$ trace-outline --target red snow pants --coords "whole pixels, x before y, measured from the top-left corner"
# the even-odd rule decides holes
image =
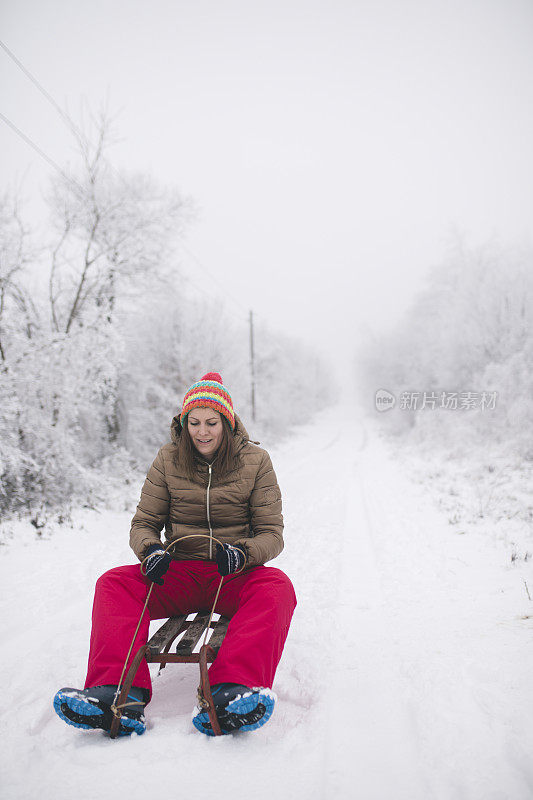
[[[250,686],[272,687],[276,668],[281,657],[296,602],[293,586],[287,576],[278,568],[257,566],[237,575],[225,576],[215,612],[231,618],[225,638],[215,660],[209,670],[210,684],[231,682]],[[97,581],[95,590],[88,670],[85,687],[108,684],[118,685],[131,640],[140,617],[150,583],[140,572],[140,564],[114,568],[103,574]],[[155,584],[128,662],[128,669],[137,650],[148,641],[149,621],[211,608],[221,579],[215,563],[199,560],[173,561],[164,577],[164,586]],[[132,685],[147,689],[151,695],[151,682],[147,662],[143,660]]]

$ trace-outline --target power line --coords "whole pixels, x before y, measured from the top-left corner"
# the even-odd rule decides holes
[[[205,286],[201,285],[193,279],[187,274],[183,274],[179,280],[193,288],[199,293],[201,300],[205,300],[207,296],[212,301],[220,303],[221,299],[220,295],[216,294],[211,290],[206,290]],[[248,321],[247,316],[238,316],[233,310],[229,309],[225,311],[232,320],[242,325],[247,325]]]
[[[30,80],[56,110],[71,132],[79,139],[85,140],[86,144],[93,146],[84,133],[80,130],[52,96],[6,45],[1,39],[0,46],[19,68]],[[62,170],[57,163],[40,148],[13,123],[0,112],[0,118],[10,127],[44,159],[52,166],[67,180],[83,192],[81,185]],[[212,280],[217,283],[224,294],[243,312],[248,316],[250,310],[229,294],[222,283],[200,260],[182,241],[181,246],[185,251]],[[115,168],[111,165],[114,172],[118,174]],[[266,317],[260,315],[267,323]]]
[[[233,302],[236,307],[245,314],[246,325],[248,325],[250,307],[247,307],[228,293],[226,288],[218,278],[200,260],[183,242],[180,242],[180,246],[211,279],[216,283],[217,283],[224,295]],[[260,312],[254,311],[254,316],[259,317],[268,326],[270,322],[266,315]],[[202,289],[196,284],[197,288]]]
[[[226,288],[222,282],[217,278],[183,242],[180,242],[180,246],[196,263],[219,287],[224,294],[242,311],[248,316],[249,311],[250,310],[228,293]]]
[[[0,119],[7,125],[41,156],[44,160],[61,174],[62,177],[83,193],[84,191],[83,187],[73,178],[63,171],[59,165],[49,156],[34,142],[3,114],[0,111]]]
[[[7,46],[4,42],[0,40],[0,46],[21,70],[32,82],[48,101],[56,110],[72,132],[78,137],[84,138],[83,134],[52,96],[40,83],[35,77],[22,63]]]
[[[32,82],[59,114],[70,130],[77,137],[84,140],[89,145],[93,148],[93,145],[65,112],[53,97],[15,55],[1,39],[0,46],[20,69]],[[184,250],[213,281],[216,282],[224,294],[242,311],[248,316],[250,310],[228,293],[224,285],[199,259],[182,241],[181,245]],[[0,114],[3,120],[14,130],[44,158],[66,178],[72,181],[60,168],[60,167],[24,134],[6,118]],[[112,170],[117,174],[119,174],[111,163]]]
[[[36,152],[68,182],[81,192],[84,193],[83,187],[73,178],[63,171],[59,165],[28,136],[0,111],[0,119],[9,127],[26,143]],[[228,293],[221,281],[217,278],[183,242],[179,244],[183,249],[208,276],[214,281],[225,296],[238,308],[240,312],[246,314],[246,319],[244,316],[239,319],[241,323],[248,320],[250,310]],[[186,280],[197,288],[202,293],[206,292],[205,288],[196,283],[187,275]],[[219,299],[214,295],[208,291],[212,299]],[[259,314],[266,322],[269,322],[264,315]],[[237,319],[236,315],[232,315],[234,319]]]
[[[77,126],[67,113],[63,109],[50,93],[42,85],[37,79],[24,65],[7,46],[1,39],[0,46],[20,69],[32,82],[57,112],[70,131],[80,143],[84,143],[85,147],[89,148],[96,149],[94,145],[81,128]],[[110,164],[112,170],[117,174],[117,170]]]

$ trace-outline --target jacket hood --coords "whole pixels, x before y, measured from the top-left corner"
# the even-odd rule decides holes
[[[233,432],[237,452],[250,441],[250,437],[239,416],[235,413],[235,428]],[[178,444],[179,438],[183,429],[180,420],[180,414],[173,417],[170,428],[171,434],[171,439],[174,444]]]

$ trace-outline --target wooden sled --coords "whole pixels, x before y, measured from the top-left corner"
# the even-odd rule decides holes
[[[221,616],[217,621],[213,620],[210,627],[213,631],[207,644],[201,646],[199,652],[193,652],[209,624],[210,611],[197,612],[194,619],[187,621],[187,615],[174,616],[168,619],[151,638],[146,645],[141,646],[137,652],[126,675],[116,704],[118,709],[126,702],[135,676],[143,658],[149,663],[159,663],[162,669],[169,663],[200,663],[200,682],[199,701],[208,713],[214,734],[222,735],[216,715],[207,672],[207,664],[214,661],[226,633],[229,622],[228,618]],[[116,739],[120,725],[120,717],[114,715],[110,730],[110,739]],[[185,634],[179,641],[174,652],[170,652],[173,643],[184,630]]]

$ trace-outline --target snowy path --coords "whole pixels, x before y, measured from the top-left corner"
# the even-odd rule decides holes
[[[533,607],[525,593],[522,576],[506,564],[497,537],[458,536],[434,508],[422,487],[411,483],[377,437],[348,409],[333,409],[271,454],[284,495],[286,549],[274,563],[293,578],[299,602],[275,684],[279,704],[269,725],[253,734],[212,739],[200,736],[189,722],[198,677],[195,666],[169,667],[154,682],[154,699],[147,711],[148,729],[145,736],[111,742],[99,733],[85,733],[66,726],[52,713],[51,698],[60,685],[80,685],[84,679],[93,585],[99,573],[116,564],[132,562],[126,538],[136,498],[114,514],[81,513],[74,529],[62,529],[39,542],[26,526],[13,526],[14,540],[0,550],[1,620],[4,655],[0,670],[5,703],[1,724],[1,795],[6,800],[38,800],[123,796],[136,800],[151,792],[171,792],[183,796],[227,798],[246,793],[256,798],[396,800],[523,800],[533,797],[531,641]],[[36,658],[34,665],[18,656],[31,650]]]

